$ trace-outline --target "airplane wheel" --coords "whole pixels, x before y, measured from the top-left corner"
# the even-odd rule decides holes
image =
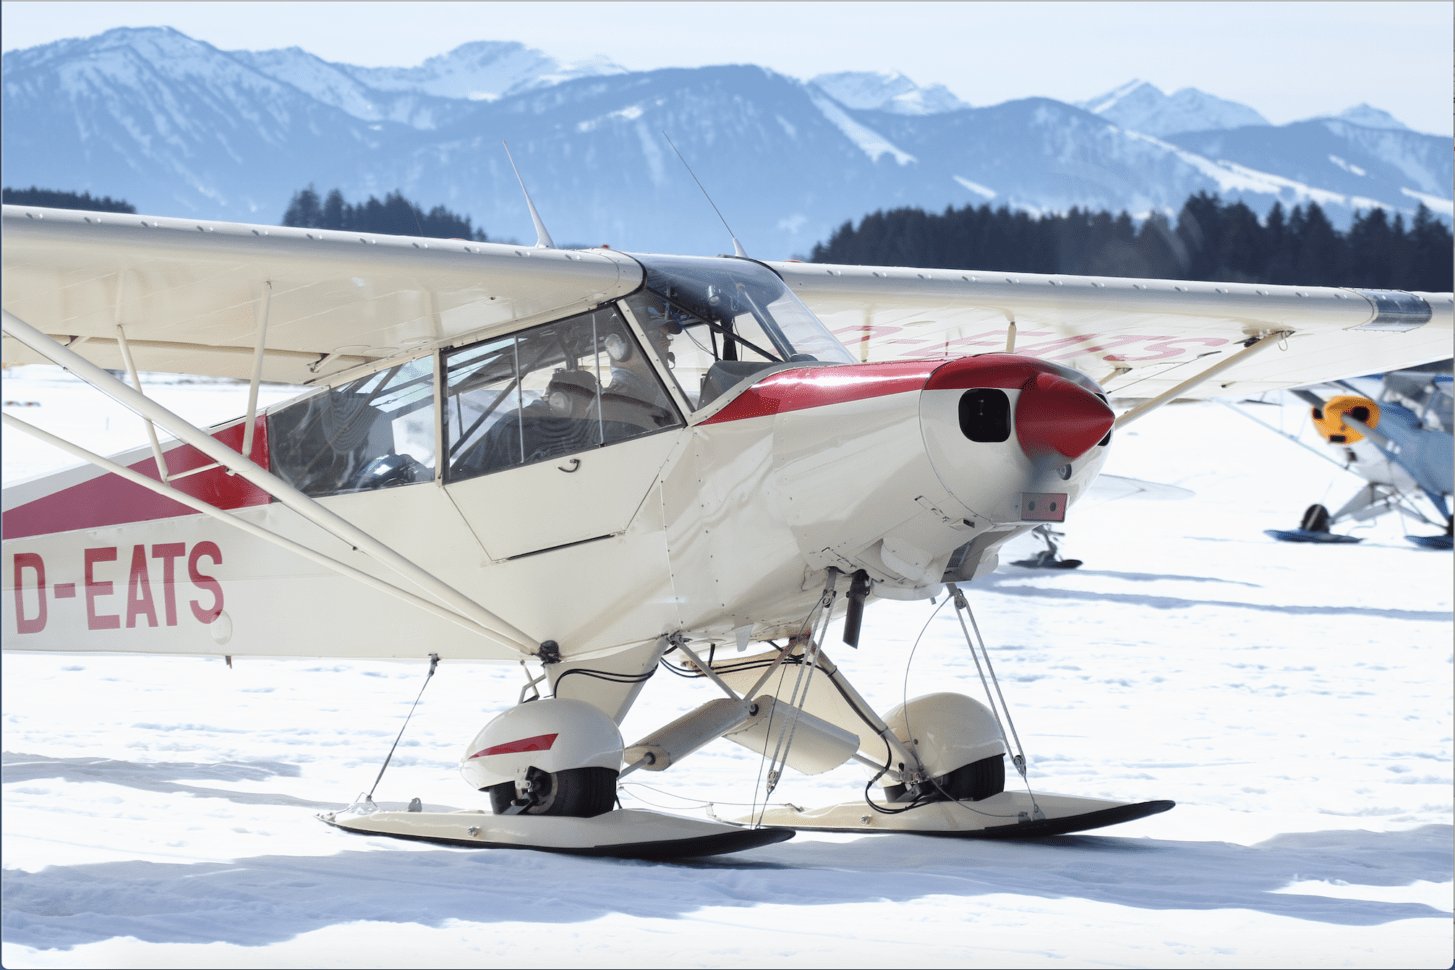
[[[1324,505],[1315,503],[1306,509],[1301,522],[1300,528],[1312,532],[1329,532],[1329,511]]]
[[[618,771],[599,767],[583,767],[548,773],[532,767],[527,775],[533,786],[529,796],[530,804],[519,814],[576,817],[593,817],[611,810],[615,803]],[[513,781],[488,788],[492,809],[496,815],[508,814],[517,793]]]
[[[1004,755],[997,754],[962,766],[934,779],[935,784],[921,789],[921,797],[931,801],[943,800],[947,796],[953,800],[966,801],[978,801],[1004,791],[1005,785]],[[892,802],[906,801],[906,785],[892,785],[885,789],[887,798]]]
[[[957,768],[936,780],[940,788],[953,799],[977,801],[1002,792],[1005,787],[1005,755],[995,755]]]

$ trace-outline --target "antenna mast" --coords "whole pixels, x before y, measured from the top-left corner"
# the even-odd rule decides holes
[[[709,195],[669,136],[663,130],[662,134],[687,169],[689,174],[707,199],[732,239],[734,250],[734,255],[740,257],[748,257],[746,252]]]
[[[545,248],[552,249],[556,247],[525,187],[523,181],[506,142],[501,140],[526,200],[537,234],[536,248]]]

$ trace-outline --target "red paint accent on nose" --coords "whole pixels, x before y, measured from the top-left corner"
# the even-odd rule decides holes
[[[1039,373],[1025,383],[1016,405],[1015,424],[1018,441],[1027,455],[1038,456],[1055,452],[1069,459],[1080,457],[1097,444],[1113,426],[1115,416],[1111,409],[1093,393],[1067,380],[1049,373]]]

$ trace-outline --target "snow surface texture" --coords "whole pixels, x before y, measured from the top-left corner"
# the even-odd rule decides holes
[[[1003,568],[968,589],[1040,790],[1125,799],[1175,798],[1172,812],[1092,833],[1028,843],[991,843],[899,835],[814,835],[728,857],[674,865],[585,859],[523,851],[459,850],[346,834],[313,820],[367,790],[425,676],[422,664],[203,659],[4,654],[3,964],[7,967],[536,966],[923,966],[1448,967],[1451,962],[1451,556],[1410,547],[1393,516],[1361,530],[1361,545],[1316,547],[1272,543],[1260,530],[1293,525],[1309,502],[1340,503],[1360,482],[1215,404],[1167,407],[1116,436],[1108,472],[1187,486],[1197,497],[1183,502],[1087,501],[1072,511],[1062,551],[1087,563],[1072,573]],[[517,696],[519,669],[444,662],[429,686],[378,793],[385,804],[420,796],[428,809],[481,805],[457,775],[456,758],[481,724]],[[875,602],[866,615],[862,649],[826,648],[879,710],[931,690],[981,691],[952,613],[928,603]],[[627,778],[624,805],[735,816],[753,803],[760,759],[728,742],[716,742],[665,774]],[[12,413],[109,451],[145,441],[138,421],[49,369],[25,368],[3,382]],[[630,740],[712,696],[702,683],[655,677],[623,727]],[[202,422],[241,412],[245,386],[171,383],[148,387],[166,404]],[[868,777],[853,765],[811,779],[789,771],[773,798],[808,807],[859,798]],[[69,463],[5,429],[6,481]],[[1298,430],[1306,409],[1257,407],[1263,420]]]

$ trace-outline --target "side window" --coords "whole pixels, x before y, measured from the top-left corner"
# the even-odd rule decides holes
[[[683,424],[682,420],[618,311],[611,306],[574,317],[456,350],[445,356],[446,396],[444,414],[448,458],[446,481],[458,481],[619,442]]]
[[[435,457],[433,357],[426,357],[372,374],[343,386],[320,392],[268,415],[269,450],[271,470],[308,495],[317,497],[434,480]]]
[[[686,399],[694,409],[706,406],[739,381],[781,361],[783,353],[751,313],[725,310],[718,321],[709,322],[649,290],[645,290],[626,298],[630,309],[669,365],[671,375]]]

